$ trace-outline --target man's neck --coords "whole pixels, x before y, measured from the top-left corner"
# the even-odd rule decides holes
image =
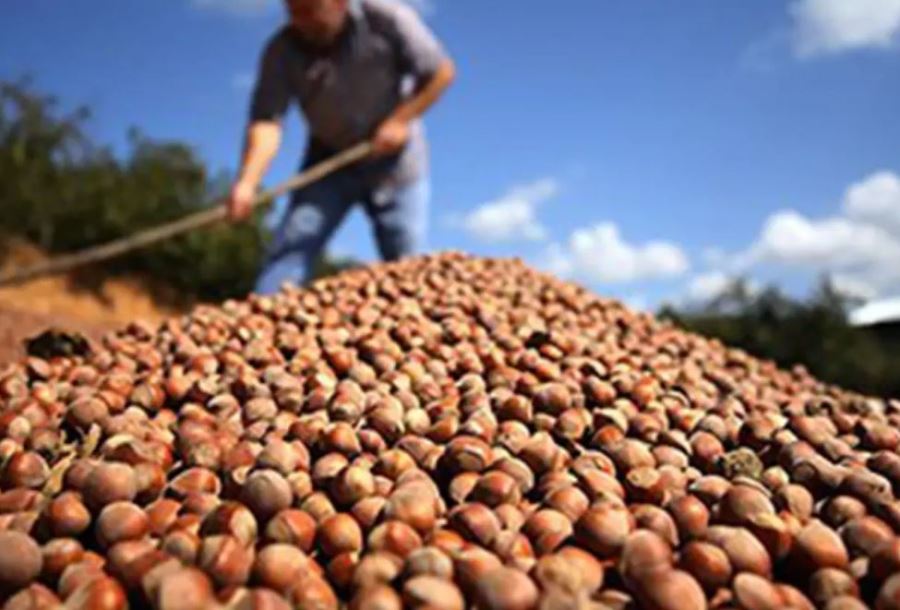
[[[351,17],[349,13],[345,16],[343,24],[339,32],[327,42],[320,42],[312,40],[305,36],[302,31],[290,24],[287,27],[288,31],[294,40],[298,43],[308,52],[315,54],[327,54],[341,45],[348,32],[351,27]]]

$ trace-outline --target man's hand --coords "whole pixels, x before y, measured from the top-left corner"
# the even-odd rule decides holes
[[[256,194],[257,186],[251,182],[246,180],[239,180],[232,188],[228,202],[228,212],[230,220],[234,222],[240,222],[246,220],[252,212],[253,208],[253,204]]]
[[[373,154],[376,156],[386,156],[398,152],[405,146],[409,139],[410,135],[409,121],[398,118],[389,118],[380,125],[376,131],[372,141],[373,147]]]

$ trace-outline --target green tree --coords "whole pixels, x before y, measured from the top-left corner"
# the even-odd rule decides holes
[[[699,308],[679,309],[670,305],[659,312],[660,316],[701,334],[718,338],[727,344],[740,347],[760,357],[770,359],[785,367],[801,363],[822,380],[868,393],[887,396],[900,396],[900,358],[895,337],[879,330],[855,328],[847,322],[847,312],[859,302],[840,292],[828,277],[823,277],[807,300],[791,299],[773,285],[753,294],[746,289],[746,282],[738,281],[721,295]]]
[[[65,114],[54,98],[36,93],[28,79],[13,83],[0,83],[0,232],[24,238],[51,253],[67,252],[99,244],[187,215],[221,198],[230,180],[226,172],[211,173],[193,149],[185,143],[153,140],[134,128],[128,134],[129,149],[123,159],[115,157],[108,147],[98,146],[88,136],[84,127],[91,114],[85,107]],[[261,209],[249,222],[238,225],[224,224],[174,239],[148,249],[137,251],[104,265],[100,273],[141,273],[170,287],[185,300],[218,300],[246,294],[252,287],[268,237],[261,223]],[[318,269],[319,274],[334,272],[354,262],[325,259]]]

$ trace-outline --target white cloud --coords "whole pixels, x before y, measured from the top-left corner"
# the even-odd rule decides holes
[[[900,176],[888,171],[880,171],[859,182],[852,185],[846,191],[843,203],[844,209],[848,216],[880,226],[888,227],[900,237]]]
[[[851,312],[850,317],[851,323],[862,326],[872,325],[900,319],[900,297],[869,303],[863,307]]]
[[[793,40],[795,53],[801,58],[866,48],[888,48],[897,42],[900,37],[900,0],[795,0],[789,8],[793,23]]]
[[[744,276],[740,276],[721,270],[714,270],[695,275],[687,282],[681,293],[666,299],[667,303],[680,307],[692,308],[706,306],[718,298],[740,287],[748,296],[752,297],[759,294],[762,289],[760,282]]]
[[[679,246],[666,242],[658,241],[635,245],[624,240],[615,224],[607,222],[588,228],[575,231],[570,237],[565,247],[555,244],[548,248],[545,257],[545,267],[563,271],[568,275],[604,283],[625,283],[637,281],[673,277],[683,274],[689,269],[688,258]]]
[[[561,245],[553,242],[545,251],[541,261],[538,262],[538,266],[550,273],[563,278],[568,278],[572,276],[574,271],[574,266],[571,260]]]
[[[546,178],[529,184],[515,187],[498,199],[489,201],[457,220],[451,220],[451,224],[462,228],[475,238],[485,242],[540,241],[546,239],[546,229],[537,217],[537,207],[542,203],[556,196],[559,191],[559,185],[554,179]]]
[[[689,282],[686,291],[686,298],[689,302],[696,303],[700,303],[707,302],[717,297],[730,287],[734,281],[734,277],[726,273],[719,271],[712,271],[693,277]]]
[[[872,285],[863,279],[851,275],[839,274],[830,275],[832,286],[839,292],[845,295],[865,301],[875,299],[879,293],[878,288]]]
[[[639,294],[631,294],[623,298],[622,301],[628,308],[638,312],[649,313],[652,309],[646,295],[637,293]]]
[[[715,247],[710,247],[704,248],[701,254],[701,259],[708,267],[717,268],[726,265],[730,259],[728,253],[721,247],[713,246]]]
[[[781,263],[823,269],[845,269],[863,266],[879,265],[900,260],[900,242],[893,236],[881,227],[844,217],[832,217],[819,220],[807,218],[796,211],[789,210],[776,213],[766,221],[761,236],[751,252],[750,260]]]
[[[817,274],[828,273],[844,288],[858,296],[869,298],[900,290],[900,176],[887,170],[872,174],[847,188],[838,213],[824,218],[811,218],[793,210],[782,210],[767,218],[756,241],[744,251],[725,259],[717,268],[743,273],[756,266],[766,264],[793,268]]]

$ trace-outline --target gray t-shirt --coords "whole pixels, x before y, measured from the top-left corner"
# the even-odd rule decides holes
[[[298,101],[306,120],[309,136],[306,166],[370,137],[378,126],[404,99],[427,83],[447,56],[440,43],[412,8],[397,0],[351,0],[349,6],[349,23],[342,36],[327,50],[318,49],[307,44],[288,26],[281,29],[268,42],[262,57],[251,106],[251,120],[281,120],[293,101]],[[400,154],[372,164],[384,169],[379,171],[381,186],[399,186],[417,178],[427,169],[427,147],[421,122],[414,121],[410,142]]]

